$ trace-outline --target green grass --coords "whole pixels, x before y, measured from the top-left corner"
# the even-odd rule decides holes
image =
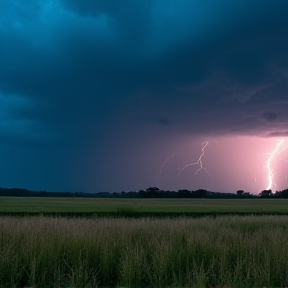
[[[37,284],[39,288],[52,288],[140,287],[163,287],[224,288],[288,287],[288,200],[282,199],[158,199],[53,198],[0,197],[0,253],[0,288],[20,287]],[[233,216],[222,216],[226,214],[236,214]],[[197,217],[193,218],[183,217],[183,215]],[[218,217],[199,217],[205,215]],[[87,218],[75,218],[74,216],[81,216]],[[37,217],[26,217],[37,214]],[[10,217],[12,215],[25,217]],[[72,216],[67,218],[58,216]]]
[[[242,215],[248,214],[263,215],[288,215],[288,199],[193,199],[137,199],[95,198],[47,198],[25,197],[0,197],[0,215],[36,215],[40,214],[44,215],[65,216],[113,216],[117,217],[122,216],[134,217],[151,216],[181,216],[225,215],[229,214]]]
[[[159,287],[227,288],[288,287],[288,216],[225,216],[214,219],[209,217],[201,218],[153,219],[149,218],[137,219],[126,219],[100,218],[96,219],[36,217],[0,217],[0,286],[5,288],[36,285],[40,288],[64,288],[131,287]]]

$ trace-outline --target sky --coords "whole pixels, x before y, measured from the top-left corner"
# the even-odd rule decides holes
[[[288,0],[283,0],[138,0],[0,0],[0,187],[19,187],[31,190],[101,192],[136,191],[154,186],[167,190],[196,189],[235,193],[239,189],[256,194],[267,188],[282,190],[288,186]]]

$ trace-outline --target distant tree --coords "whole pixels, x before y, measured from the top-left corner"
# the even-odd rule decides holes
[[[241,196],[244,198],[250,198],[254,197],[250,192],[246,192]]]
[[[148,192],[157,192],[161,190],[157,187],[150,187],[145,190]]]
[[[161,190],[157,187],[150,187],[146,189],[146,197],[155,197],[159,196],[159,191]]]
[[[192,191],[191,193],[191,197],[196,198],[203,198],[207,196],[208,192],[207,190],[203,189],[199,189],[195,191]]]
[[[263,191],[259,193],[259,196],[263,198],[268,198],[272,196],[273,196],[272,190],[270,189],[268,190],[263,190]]]
[[[139,193],[139,197],[143,198],[147,195],[144,195],[147,193],[143,190],[139,190],[138,195]]]
[[[281,197],[284,198],[288,198],[288,188],[284,190],[281,192]]]
[[[188,198],[190,195],[190,191],[186,189],[181,189],[179,190],[178,191],[178,197]]]
[[[281,198],[288,198],[288,189],[286,189],[282,191],[276,191],[276,194],[275,192],[274,197]]]
[[[244,190],[239,190],[236,192],[238,197],[242,197],[244,194]]]

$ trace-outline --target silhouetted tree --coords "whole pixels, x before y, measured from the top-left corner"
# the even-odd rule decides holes
[[[268,190],[263,190],[263,191],[259,193],[259,196],[263,198],[268,198],[272,196],[273,196],[272,190],[270,189]]]
[[[244,194],[244,190],[239,190],[236,192],[238,197],[242,197]]]
[[[199,189],[195,191],[192,191],[191,193],[191,197],[196,198],[201,198],[206,197],[208,193],[207,190],[203,189]]]
[[[150,187],[145,190],[148,192],[157,192],[161,190],[157,187]]]
[[[179,197],[188,198],[190,195],[190,191],[186,189],[182,189],[178,190],[178,195]]]
[[[284,198],[288,198],[288,188],[284,190],[281,192],[281,197]]]
[[[243,192],[245,193],[241,196],[244,198],[249,198],[256,197],[254,196],[248,192]]]
[[[137,193],[140,195],[138,196],[142,198],[145,197],[146,192],[144,190],[141,190]]]
[[[286,189],[282,191],[276,191],[276,193],[274,195],[275,198],[288,198],[288,189]]]
[[[160,193],[157,193],[161,190],[157,187],[150,187],[146,189],[147,196],[145,197],[158,197],[156,196]]]

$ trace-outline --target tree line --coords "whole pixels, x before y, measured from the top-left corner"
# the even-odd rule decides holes
[[[214,199],[218,198],[222,199],[227,198],[288,198],[288,189],[287,189],[273,193],[272,190],[265,190],[261,191],[258,195],[252,194],[243,190],[239,190],[234,193],[213,192],[202,189],[195,190],[181,189],[177,191],[162,190],[157,187],[150,187],[145,190],[133,191],[127,192],[123,191],[119,193],[117,192],[100,192],[96,193],[74,192],[59,192],[37,191],[33,191],[21,188],[0,188],[0,196],[28,197],[71,197],[94,198],[98,197],[113,198],[214,198]]]

